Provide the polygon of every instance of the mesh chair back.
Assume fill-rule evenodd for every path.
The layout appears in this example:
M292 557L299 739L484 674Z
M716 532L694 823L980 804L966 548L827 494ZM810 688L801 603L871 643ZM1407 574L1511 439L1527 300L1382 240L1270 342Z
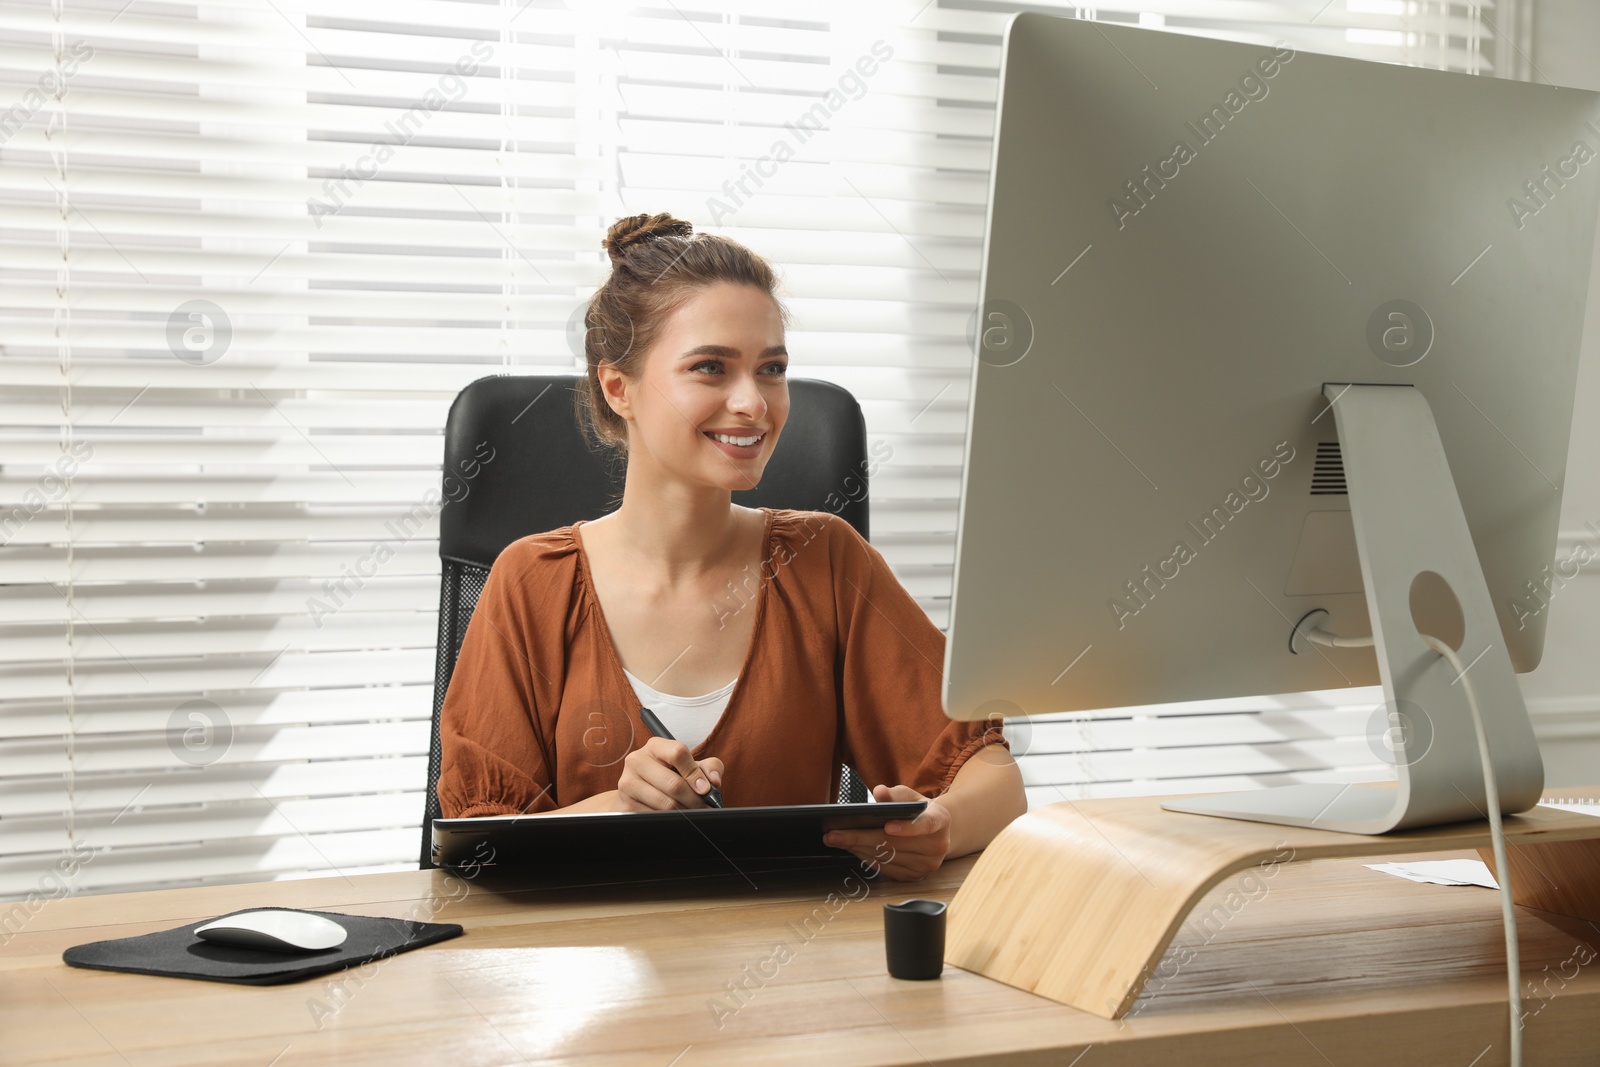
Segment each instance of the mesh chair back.
M439 716L465 632L494 560L507 545L520 537L603 516L620 503L625 469L619 459L591 451L579 428L573 400L581 379L573 375L498 375L473 381L455 399L446 422L443 479L445 505L440 513L441 586L430 750L419 858L421 868L431 868L431 824L441 814L435 788L440 770ZM738 505L835 512L867 538L866 429L858 402L842 387L814 380L792 380L789 385L791 411L758 488L731 494ZM865 802L867 789L846 764L841 770L838 801Z

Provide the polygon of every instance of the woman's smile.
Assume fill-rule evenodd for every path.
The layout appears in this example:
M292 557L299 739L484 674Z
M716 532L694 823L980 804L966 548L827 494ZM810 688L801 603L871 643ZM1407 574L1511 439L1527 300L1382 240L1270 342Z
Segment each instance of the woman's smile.
M766 432L739 434L733 434L714 431L707 431L702 434L725 454L734 458L747 459L759 456L766 437Z

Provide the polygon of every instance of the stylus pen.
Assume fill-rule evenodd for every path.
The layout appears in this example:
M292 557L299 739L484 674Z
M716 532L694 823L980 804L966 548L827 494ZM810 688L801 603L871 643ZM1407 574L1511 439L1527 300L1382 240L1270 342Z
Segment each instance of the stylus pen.
M648 707L640 707L640 714L653 735L670 740L676 740L668 729ZM703 798L710 807L720 808L724 807L720 791L706 773L707 782L710 788Z

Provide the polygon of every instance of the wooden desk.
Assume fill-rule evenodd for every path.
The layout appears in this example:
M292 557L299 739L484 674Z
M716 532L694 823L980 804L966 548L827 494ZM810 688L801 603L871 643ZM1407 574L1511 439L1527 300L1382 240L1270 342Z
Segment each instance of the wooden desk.
M67 899L48 903L0 951L0 1063L111 1065L235 1064L259 1067L341 1063L456 1065L535 1063L669 1067L831 1064L1207 1065L1437 1065L1485 1067L1506 1062L1505 978L1497 897L1487 889L1412 884L1344 859L1286 865L1241 905L1239 877L1224 881L1195 912L1227 915L1184 957L1176 945L1128 1018L1109 1022L950 966L939 982L900 982L884 971L881 905L917 895L949 900L975 858L967 856L921 883L851 882L838 870L673 879L650 883L538 889L486 873L469 883L437 871L326 878ZM454 921L467 927L465 936L368 966L287 986L251 987L68 968L60 953L75 943L146 933L248 906L267 904ZM1544 992L1527 1000L1526 1058L1529 1066L1600 1063L1600 962L1600 928L1523 908L1519 914L1524 977ZM751 993L740 1007L724 986L751 976ZM768 963L780 942L791 949L786 961Z

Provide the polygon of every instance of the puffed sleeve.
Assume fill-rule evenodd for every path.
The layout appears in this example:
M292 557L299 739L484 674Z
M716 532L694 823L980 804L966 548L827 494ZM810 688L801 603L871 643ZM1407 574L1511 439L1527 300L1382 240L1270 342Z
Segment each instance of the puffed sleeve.
M837 616L836 674L845 757L869 786L907 784L928 798L944 794L967 759L987 744L1010 746L994 723L953 721L944 714L941 695L945 637L896 577L881 554L847 523L835 517L831 527L830 549Z
M447 818L486 815L538 813L558 807L551 785L551 763L540 713L540 688L550 694L538 668L533 615L539 606L529 569L530 555L519 542L505 548L493 566L469 623L440 713L441 768L436 788L442 815ZM560 618L549 621L556 635L563 633Z

